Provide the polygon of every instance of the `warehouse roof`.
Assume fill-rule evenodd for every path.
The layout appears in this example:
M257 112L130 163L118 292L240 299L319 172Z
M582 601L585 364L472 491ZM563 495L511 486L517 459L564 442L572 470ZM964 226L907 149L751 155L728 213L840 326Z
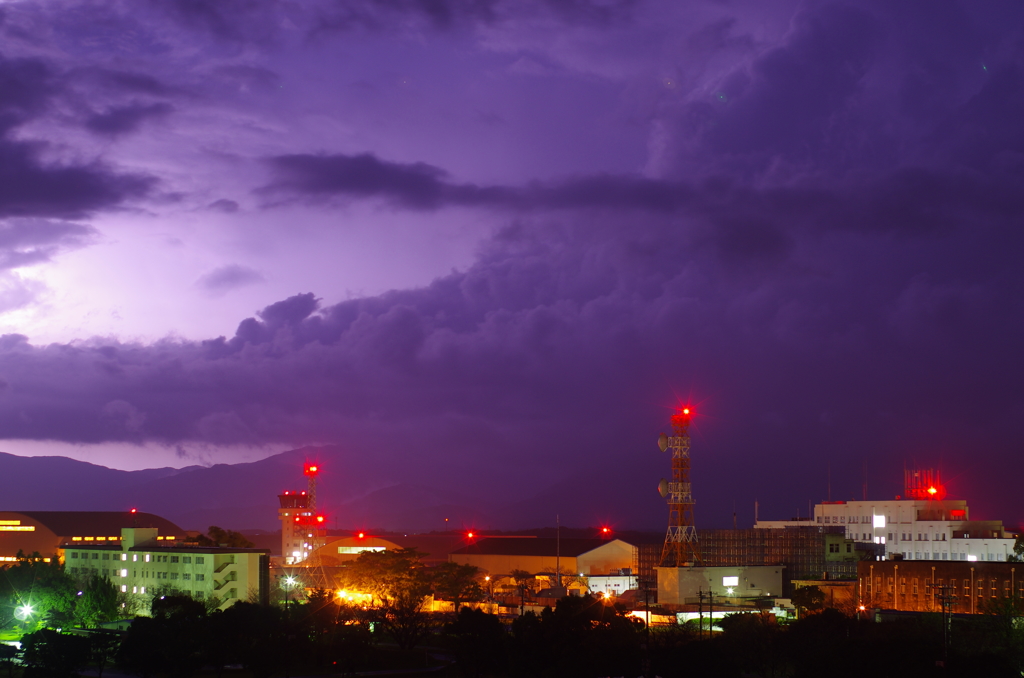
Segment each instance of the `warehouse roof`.
M570 539L532 538L522 539L482 538L475 543L451 552L455 554L488 555L530 556L547 556L554 557L558 554L565 557L576 557L618 540L586 539Z

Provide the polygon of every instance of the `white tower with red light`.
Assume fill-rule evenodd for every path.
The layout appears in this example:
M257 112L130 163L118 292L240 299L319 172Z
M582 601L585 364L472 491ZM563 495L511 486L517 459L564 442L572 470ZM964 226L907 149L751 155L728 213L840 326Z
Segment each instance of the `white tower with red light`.
M282 527L282 555L286 564L296 564L305 561L314 550L325 543L326 531L326 521L323 515L317 512L316 499L317 478L320 470L318 464L306 463L303 470L308 480L307 491L286 491L279 495L279 517Z

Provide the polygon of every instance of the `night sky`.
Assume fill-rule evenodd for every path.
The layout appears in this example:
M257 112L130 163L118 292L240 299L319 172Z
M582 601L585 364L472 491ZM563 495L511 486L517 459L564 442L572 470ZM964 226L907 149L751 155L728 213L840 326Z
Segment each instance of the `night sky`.
M808 500L894 497L905 467L940 467L953 497L968 499L974 517L1023 523L1024 386L1024 6L1019 2L805 2L637 0L123 0L95 1L0 0L0 450L23 455L62 455L124 469L249 461L307 444L335 443L375 464L387 482L416 482L509 502L557 486L543 508L579 524L663 525L667 511L654 489L670 463L654 442L678 404L694 406L693 473L699 527L749 526L757 499L762 519L806 515Z

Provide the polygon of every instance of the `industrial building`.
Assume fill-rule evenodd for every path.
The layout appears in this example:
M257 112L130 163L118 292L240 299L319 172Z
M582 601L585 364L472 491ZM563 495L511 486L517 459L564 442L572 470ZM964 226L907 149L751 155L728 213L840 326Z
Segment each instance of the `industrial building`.
M63 544L63 556L67 573L77 577L100 576L113 582L121 592L138 596L141 602L157 592L177 591L201 600L217 599L222 609L240 600L255 600L269 603L269 554L268 550L221 547L202 547L190 542L179 541L175 536L161 536L157 528L122 528L118 539L99 542L74 541Z
M903 561L860 562L858 573L858 594L863 608L923 612L941 612L944 604L947 612L965 614L989 613L1005 609L1008 601L1018 602L1024 598L1024 563L953 561L949 562Z
M79 511L0 511L0 562L14 562L19 552L27 556L37 552L46 560L58 555L64 544L118 544L121 539L122 529L135 527L156 529L165 536L159 539L173 541L185 536L185 532L175 524L157 515L132 510L119 512Z
M830 501L815 505L812 520L757 521L756 527L762 529L808 526L837 527L844 531L847 539L864 544L875 544L885 549L883 557L891 559L938 561L1003 562L1012 554L1016 535L1006 530L1001 521L970 521L967 501L945 499L946 491L937 472L931 471L906 471L904 496L888 501Z
M714 567L696 566L658 568L658 601L660 605L679 606L700 604L701 600L724 598L733 602L758 598L772 599L783 596L783 566L754 566Z
M588 575L620 575L623 571L630 572L634 565L636 547L619 539L604 540L596 539L558 539L529 537L497 538L480 538L474 543L453 551L449 556L451 562L474 565L486 574L493 576L509 575L513 570L522 570L532 574L545 573L566 573Z

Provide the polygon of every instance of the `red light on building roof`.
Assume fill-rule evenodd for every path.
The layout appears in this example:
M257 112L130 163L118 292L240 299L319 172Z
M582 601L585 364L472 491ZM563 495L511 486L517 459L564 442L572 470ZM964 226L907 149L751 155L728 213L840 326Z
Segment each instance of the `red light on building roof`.
M366 535L362 532L358 533L358 539L363 539L365 536Z
M294 522L300 522L300 519L297 515L294 520L296 521Z
M322 516L317 516L317 522L320 523L324 522L325 518L321 515Z
M611 532L610 528L606 527L602 527L601 530L602 533L607 534Z
M938 490L933 486L928 488L927 492L931 495L933 495L937 494Z
M475 536L473 532L468 532L467 535L468 538L471 539Z
M131 510L130 508L130 513L134 514L137 513L137 509L136 508L132 508Z

